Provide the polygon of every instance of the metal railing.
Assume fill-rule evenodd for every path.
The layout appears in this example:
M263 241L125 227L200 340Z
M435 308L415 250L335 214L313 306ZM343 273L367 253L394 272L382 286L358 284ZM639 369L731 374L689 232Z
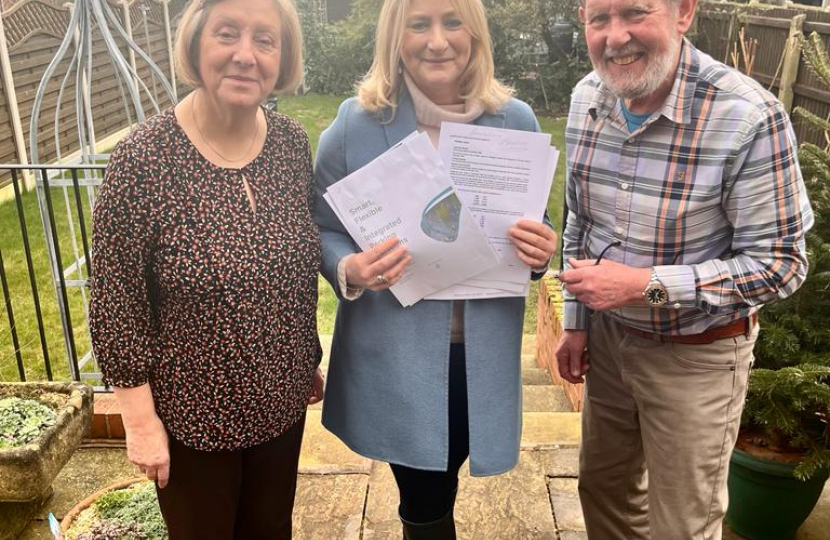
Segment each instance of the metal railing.
M14 378L12 366L16 367L16 378L21 381L37 378L100 381L101 377L90 346L87 327L89 278L92 273L90 226L91 213L98 187L102 183L105 165L93 164L67 165L30 165L0 164L0 175L10 174L13 199L0 204L0 222L6 230L14 221L19 229L19 238L9 230L0 231L0 284L4 306L0 313L0 380ZM29 176L36 189L27 191L24 176ZM37 336L24 341L20 336L24 333L32 337L34 324L37 328ZM51 291L43 290L45 280L52 283ZM4 326L8 327L8 341L3 338ZM37 236L42 236L43 244L38 244ZM32 197L37 197L37 205L33 204ZM56 350L63 349L65 356Z

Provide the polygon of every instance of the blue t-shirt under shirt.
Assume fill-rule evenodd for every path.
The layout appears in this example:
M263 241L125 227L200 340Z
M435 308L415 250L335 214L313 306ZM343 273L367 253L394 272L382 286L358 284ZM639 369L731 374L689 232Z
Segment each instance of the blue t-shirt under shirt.
M638 114L631 112L625 105L623 100L620 100L621 107L629 129L629 132L632 133L638 129L653 113Z

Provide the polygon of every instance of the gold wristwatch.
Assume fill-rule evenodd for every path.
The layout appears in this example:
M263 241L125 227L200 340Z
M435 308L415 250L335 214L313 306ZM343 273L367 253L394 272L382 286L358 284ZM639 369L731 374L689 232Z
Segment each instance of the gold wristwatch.
M656 270L652 268L650 280L642 292L643 299L645 304L650 307L659 307L665 304L668 299L668 295L666 289L657 276Z

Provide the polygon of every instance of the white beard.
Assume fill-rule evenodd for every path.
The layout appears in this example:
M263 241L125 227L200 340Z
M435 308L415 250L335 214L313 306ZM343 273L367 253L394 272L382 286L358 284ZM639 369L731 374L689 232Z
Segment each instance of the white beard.
M641 99L653 93L672 75L675 68L683 38L678 35L670 44L668 49L663 53L656 56L646 55L648 63L643 74L639 76L634 73L612 74L604 67L609 58L626 56L632 53L640 52L645 48L630 43L618 50L606 49L600 62L596 62L591 58L594 69L604 84L619 98L633 100Z

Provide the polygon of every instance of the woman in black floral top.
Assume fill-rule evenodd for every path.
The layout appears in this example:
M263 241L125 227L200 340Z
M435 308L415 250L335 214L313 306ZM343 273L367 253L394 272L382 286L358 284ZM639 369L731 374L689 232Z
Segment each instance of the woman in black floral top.
M172 540L289 539L302 431L307 403L322 400L321 352L316 329L317 274L320 261L319 237L309 215L313 201L310 150L307 135L296 121L258 107L272 91L293 91L302 75L300 28L291 0L204 0L190 3L182 18L176 44L179 76L196 88L187 98L142 125L117 146L112 155L94 213L92 301L90 319L94 350L107 383L113 386L122 408L129 458L158 486L159 500Z

